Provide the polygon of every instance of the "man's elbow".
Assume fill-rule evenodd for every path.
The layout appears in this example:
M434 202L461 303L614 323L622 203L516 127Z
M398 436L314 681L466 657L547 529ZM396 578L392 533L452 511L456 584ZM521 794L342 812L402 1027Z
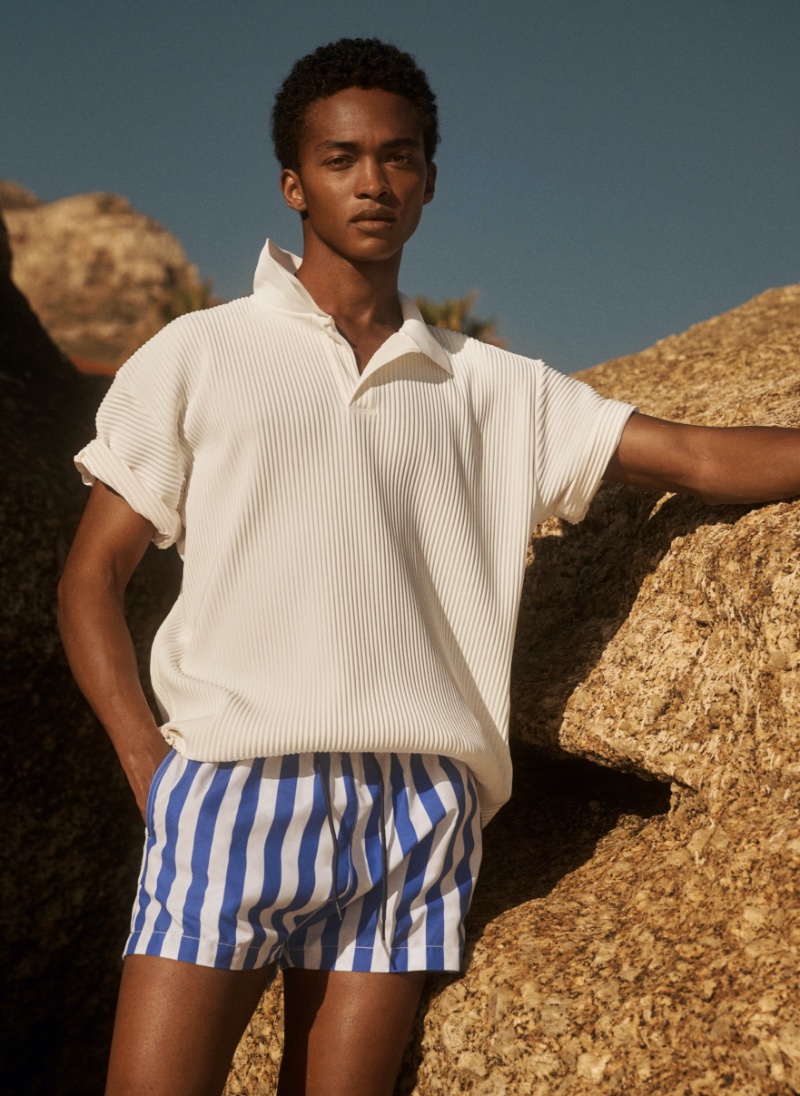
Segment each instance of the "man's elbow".
M73 615L73 608L82 601L78 588L79 584L75 572L75 568L70 566L69 561L63 571L58 582L56 596L57 622L62 642L66 642L69 621Z

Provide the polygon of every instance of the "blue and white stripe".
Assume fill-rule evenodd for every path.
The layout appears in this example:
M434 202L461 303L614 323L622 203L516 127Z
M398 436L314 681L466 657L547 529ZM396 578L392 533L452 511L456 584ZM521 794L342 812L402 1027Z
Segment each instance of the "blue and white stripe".
M463 951L465 921L481 857L480 813L474 780L463 762L420 754L298 754L225 763L194 762L172 752L155 774L148 802L145 852L126 954L151 954L227 969L249 969L270 964L332 970L459 970Z

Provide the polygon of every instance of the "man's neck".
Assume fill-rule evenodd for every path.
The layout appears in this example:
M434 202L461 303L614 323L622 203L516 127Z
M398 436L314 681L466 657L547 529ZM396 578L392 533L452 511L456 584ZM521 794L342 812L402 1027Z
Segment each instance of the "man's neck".
M389 333L399 330L403 320L398 291L398 279L401 253L386 262L352 263L313 239L305 241L303 258L296 276L320 308L329 314L345 333L351 328L383 328Z
M362 372L373 355L404 323L397 286L401 253L386 261L354 263L331 251L313 236L304 241L304 255L296 276L320 308L332 317L340 333L347 341L352 349L358 370Z

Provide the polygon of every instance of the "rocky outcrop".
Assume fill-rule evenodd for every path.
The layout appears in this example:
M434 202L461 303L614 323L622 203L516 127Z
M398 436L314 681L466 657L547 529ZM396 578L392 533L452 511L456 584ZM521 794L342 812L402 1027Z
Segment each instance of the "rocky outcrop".
M469 966L463 979L436 982L421 1013L398 1091L419 1096L437 1093L651 1096L779 1096L800 1091L800 821L797 759L800 650L798 560L800 503L712 508L693 500L606 486L579 527L549 521L533 538L518 631L512 685L516 772L514 798L486 831L485 868L469 920ZM601 392L635 401L647 413L709 424L769 423L800 426L800 286L774 291L640 354L605 364L583 375ZM235 1059L229 1095L272 1091L279 1045L280 1002L277 988L266 999Z
M156 221L137 212L124 198L104 193L82 194L42 203L18 184L0 181L0 205L8 227L14 259L13 277L55 343L81 367L92 372L112 372L139 346L176 315L212 302L208 285L200 281L196 268L189 263L179 242Z
M796 883L800 857L800 814L797 808L798 624L798 503L713 509L691 500L606 487L579 528L547 522L532 539L512 679L516 778L514 798L487 830L485 866L469 921L469 966L463 979L440 979L432 986L405 1061L398 1092L626 1096L779 1096L800 1091L800 917ZM140 853L140 823L114 757L71 682L54 630L54 586L85 495L70 456L88 436L103 384L76 376L8 277L10 251L0 230L0 375L7 473L3 483L4 536L0 543L5 829L0 851L3 898L0 937L6 1004L0 1067L3 1090L53 1095L100 1093L122 941ZM591 370L586 378L603 392L635 400L648 413L709 423L799 423L800 286L775 291L644 352ZM227 1089L229 1096L273 1092L280 1051L280 985L265 998L237 1054ZM175 553L150 553L130 598L133 628L144 651L177 581ZM47 210L23 189L3 187L0 196L10 221Z
M689 499L615 489L602 492L586 526L570 530L553 523L539 531L517 649L516 726L522 740L638 770L702 793L710 808L725 810L739 793L780 795L796 787L800 769L791 732L800 717L796 502L762 507L708 507ZM800 426L800 286L768 292L736 310L659 344L641 355L605 364L584 374L604 394L625 395L651 414L714 425L756 422ZM570 651L572 672L555 690L552 684ZM575 634L583 638L576 654Z
M56 583L87 493L72 465L72 455L93 433L93 415L107 382L81 377L51 340L8 275L7 237L0 217L0 396L4 413L0 441L4 470L0 495L4 537L0 538L0 641L3 833L0 849L0 960L4 1003L0 1037L0 1086L5 1092L47 1096L89 1096L102 1091L124 936L141 852L141 823L114 754L71 680L55 626ZM132 624L145 660L150 638L175 590L177 562L173 554L150 551L131 597Z
M0 208L6 216L11 211L36 208L40 205L40 201L34 193L20 184L10 180L0 179ZM3 234L7 242L7 228L4 223Z

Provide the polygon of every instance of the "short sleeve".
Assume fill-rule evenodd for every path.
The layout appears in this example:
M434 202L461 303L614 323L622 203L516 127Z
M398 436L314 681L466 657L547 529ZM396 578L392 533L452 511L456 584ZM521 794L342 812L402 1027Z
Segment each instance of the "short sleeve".
M589 385L541 365L535 401L536 497L532 524L536 524L550 516L558 516L574 524L583 518L599 486L608 463L615 452L628 419L637 408L629 404L601 397Z
M99 409L96 420L97 436L73 458L85 483L91 485L98 479L121 495L135 511L150 521L155 528L154 543L162 549L182 540L183 526L182 505L190 461L189 453L183 437L183 421L186 409L185 348L178 325L174 323L150 340L120 369Z

